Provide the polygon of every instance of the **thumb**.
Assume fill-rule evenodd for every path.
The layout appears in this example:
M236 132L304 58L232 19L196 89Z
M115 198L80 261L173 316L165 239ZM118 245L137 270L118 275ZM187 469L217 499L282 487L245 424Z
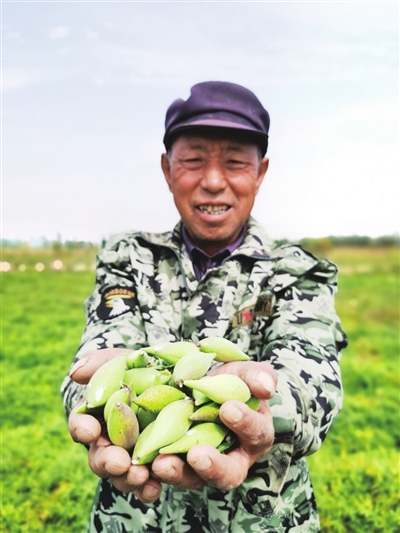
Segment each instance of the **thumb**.
M87 384L94 373L103 365L110 360L124 353L129 353L133 350L126 350L122 348L106 348L104 349L87 351L71 368L69 376L72 380L83 385Z

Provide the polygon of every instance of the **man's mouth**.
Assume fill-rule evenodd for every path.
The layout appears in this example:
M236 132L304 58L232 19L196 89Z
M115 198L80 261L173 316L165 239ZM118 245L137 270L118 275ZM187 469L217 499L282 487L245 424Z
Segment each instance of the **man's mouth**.
M212 205L204 204L198 206L197 205L198 209L204 213L211 214L221 214L228 210L231 207L227 205Z

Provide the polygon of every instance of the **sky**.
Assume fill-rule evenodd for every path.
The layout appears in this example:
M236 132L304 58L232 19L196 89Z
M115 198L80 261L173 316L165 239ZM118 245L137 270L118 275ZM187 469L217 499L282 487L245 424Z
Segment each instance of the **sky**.
M253 216L262 223L271 238L294 240L332 235L367 235L373 237L400 233L399 122L399 2L379 2L191 1L9 1L1 0L1 112L2 238L36 242L42 238L99 242L118 232L130 230L168 231L180 220L160 168L166 109L177 98L187 99L192 85L211 80L236 82L254 91L270 114L269 170L255 202Z

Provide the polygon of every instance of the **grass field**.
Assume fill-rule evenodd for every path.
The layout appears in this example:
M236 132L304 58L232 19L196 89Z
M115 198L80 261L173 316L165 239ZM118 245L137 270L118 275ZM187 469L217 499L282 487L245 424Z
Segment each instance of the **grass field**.
M38 250L3 250L3 261L9 261L12 268L2 275L2 419L2 514L1 531L9 533L82 533L97 481L87 466L86 449L70 441L59 392L62 380L78 347L84 324L83 302L93 288L94 275L91 269L95 251L89 250L65 254ZM326 255L339 265L341 271L337 301L337 309L350 342L349 347L344 351L341 365L345 392L345 406L320 451L308 459L317 496L323 533L394 533L400 530L399 511L399 448L400 444L399 385L399 250L395 248L341 248L329 249ZM65 270L57 271L50 268L55 258L62 259ZM44 271L34 269L38 262L42 262Z

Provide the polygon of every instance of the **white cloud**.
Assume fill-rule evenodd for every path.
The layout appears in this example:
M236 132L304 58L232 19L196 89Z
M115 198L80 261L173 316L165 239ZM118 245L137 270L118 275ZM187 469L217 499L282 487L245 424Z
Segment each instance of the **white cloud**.
M48 33L48 37L51 39L58 39L65 38L70 32L70 31L69 27L65 26L58 26L52 30Z

